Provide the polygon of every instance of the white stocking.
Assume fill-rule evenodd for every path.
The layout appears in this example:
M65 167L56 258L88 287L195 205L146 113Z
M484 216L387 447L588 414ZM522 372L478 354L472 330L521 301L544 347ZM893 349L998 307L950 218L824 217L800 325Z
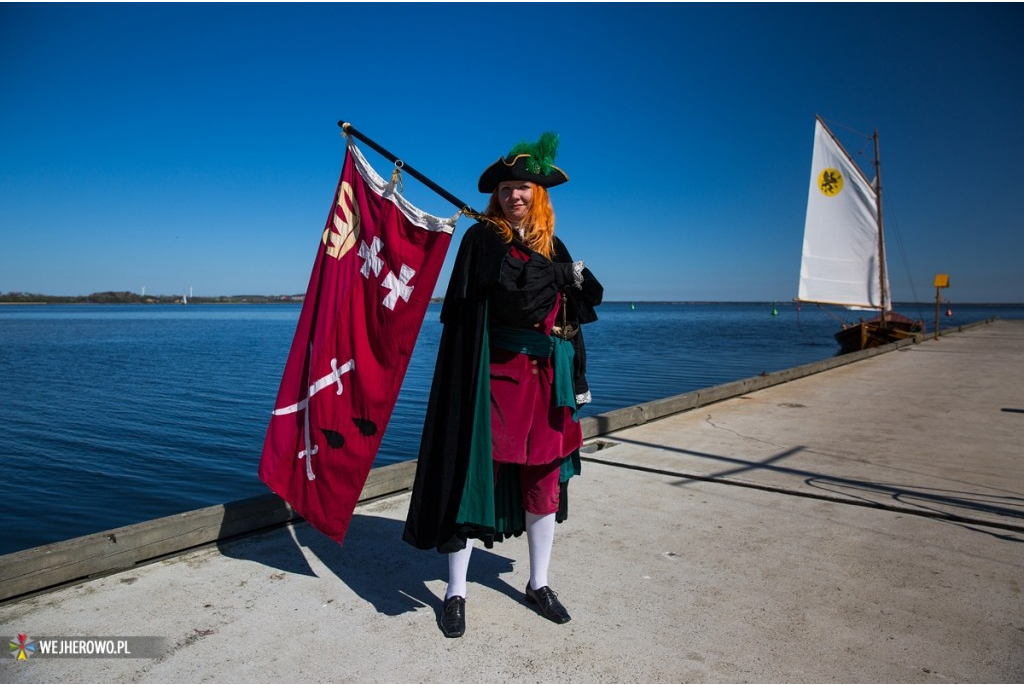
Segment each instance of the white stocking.
M525 513L530 562L530 586L535 590L548 585L548 569L552 551L555 526L555 514L539 515L527 511Z
M464 549L457 552L448 554L449 579L445 598L446 600L454 596L466 597L468 568L473 547L474 539L468 538Z

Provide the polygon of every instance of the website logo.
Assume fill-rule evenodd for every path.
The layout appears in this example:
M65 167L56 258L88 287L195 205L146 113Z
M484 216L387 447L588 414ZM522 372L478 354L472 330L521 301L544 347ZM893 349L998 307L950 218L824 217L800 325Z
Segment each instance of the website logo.
M9 651L14 660L27 661L30 657L34 659L69 658L157 658L166 652L166 638L154 636L68 636L53 637L37 636L33 639L26 633L21 633L9 640Z
M29 656L36 652L36 645L34 640L30 639L27 634L19 634L9 642L9 647L11 655L17 660L28 660Z

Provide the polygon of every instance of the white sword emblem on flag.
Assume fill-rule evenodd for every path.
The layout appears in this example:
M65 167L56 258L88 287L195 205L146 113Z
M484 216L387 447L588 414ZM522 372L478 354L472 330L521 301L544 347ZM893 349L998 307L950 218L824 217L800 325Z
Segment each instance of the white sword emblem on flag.
M297 458L300 459L317 454L319 446L311 444L309 425L309 413L307 409L310 398L319 391L336 384L337 388L336 395L343 395L342 375L351 371L355 368L354 358L348 361L340 367L337 366L337 358L331 358L331 365L332 371L309 386L307 396L303 399L296 403L273 411L272 415L286 415L303 410L305 449L298 452ZM315 475L312 470L312 459L306 459L306 467L307 477L310 481L315 479ZM312 356L312 344L309 352Z

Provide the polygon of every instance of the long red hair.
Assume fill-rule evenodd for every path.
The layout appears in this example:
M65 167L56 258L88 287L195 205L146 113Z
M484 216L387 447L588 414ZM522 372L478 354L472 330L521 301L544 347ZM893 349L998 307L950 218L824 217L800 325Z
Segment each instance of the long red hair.
M555 216L548 191L543 187L533 183L533 192L531 205L523 223L525 234L524 243L532 250L551 260L553 254L553 240L555 228ZM495 225L506 242L511 242L513 235L512 227L505 217L498 199L498 190L492 192L484 217Z

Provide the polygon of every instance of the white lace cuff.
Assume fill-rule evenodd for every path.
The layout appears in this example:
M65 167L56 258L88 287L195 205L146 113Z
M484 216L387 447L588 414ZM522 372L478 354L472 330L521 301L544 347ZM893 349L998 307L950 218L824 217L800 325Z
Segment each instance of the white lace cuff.
M574 286L578 289L582 289L583 280L583 276L582 272L585 266L584 261L577 261L573 263L573 272Z

